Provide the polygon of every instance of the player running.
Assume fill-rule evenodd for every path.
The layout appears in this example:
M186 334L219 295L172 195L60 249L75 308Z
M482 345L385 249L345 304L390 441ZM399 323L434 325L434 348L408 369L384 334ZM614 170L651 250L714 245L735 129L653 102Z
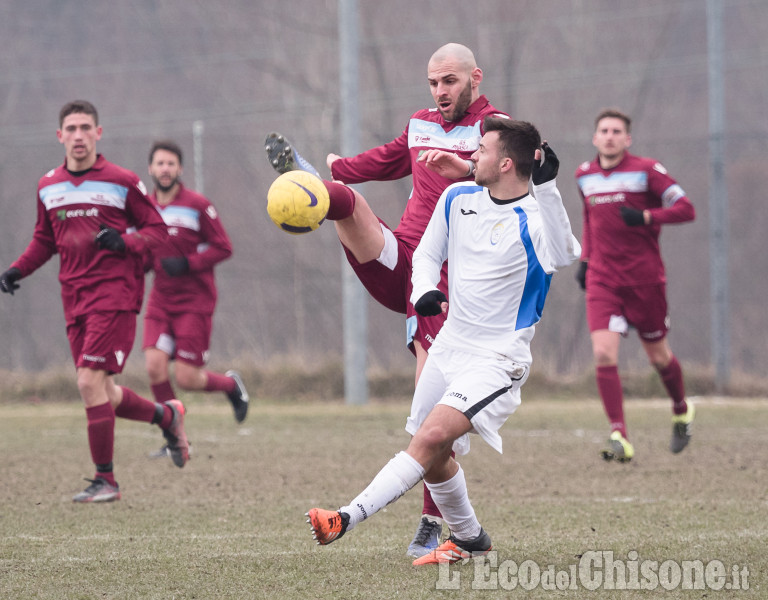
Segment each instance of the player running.
M483 119L489 115L502 115L478 90L483 76L470 49L460 44L450 43L439 48L429 60L427 78L436 107L414 112L402 134L391 142L346 159L330 153L326 159L333 180L349 184L371 181L387 181L412 176L413 190L397 228L392 230L378 218L366 200L353 189L333 183L326 183L331 196L331 206L326 218L335 222L336 230L350 264L362 283L373 297L384 306L406 316L407 345L416 357L416 382L419 378L429 349L445 319L443 314L427 317L417 314L410 300L411 292L412 255L420 240L442 191L456 180L471 180L475 165L470 159L483 133ZM416 558L437 547L442 531L440 514L425 487L422 517L407 554ZM318 175L317 171L292 148L283 135L271 134L266 139L267 152L275 169L281 173L294 169L302 169ZM418 160L421 153L434 149L450 151L461 168L452 178L431 170ZM445 268L438 289L447 294Z
M479 523L468 496L464 472L451 453L462 455L469 451L469 432L478 433L494 450L503 451L499 429L520 404L520 388L528 377L532 360L530 345L548 293L552 273L577 259L581 249L573 234L555 180L559 162L532 124L509 119L485 118L483 139L471 159L476 162L475 182L456 183L445 190L413 257L413 289L411 299L420 315L447 314L446 322L435 339L416 388L406 430L414 436L406 450L395 455L363 492L337 511L313 508L306 514L318 544L328 545L424 480L452 535L431 552L415 560L413 565L452 562L489 553L492 541ZM431 150L422 159L425 166L452 170L450 154ZM447 259L450 294L450 312L446 296L438 287L442 265ZM531 175L535 197L527 192ZM544 162L538 162L542 147Z
M596 117L593 143L597 150L597 158L580 165L575 174L583 204L582 262L577 277L582 289L586 289L586 313L591 336L598 388L611 428L609 440L601 452L604 459L625 462L633 459L634 449L628 438L623 409L623 394L617 367L620 337L627 335L630 326L635 328L650 362L658 372L672 401L673 427L670 449L673 453L680 453L689 443L694 415L693 403L686 401L682 370L667 341L669 323L666 293L666 276L659 245L659 234L663 224L688 222L695 218L695 210L684 191L657 160L632 155L627 151L631 144L631 119L619 110L605 109Z
M181 181L183 157L181 148L170 139L154 142L150 150L148 170L155 186L150 198L156 206L168 229L167 241L153 251L152 257L155 276L144 319L143 350L153 395L158 402L167 402L176 397L169 375L169 362L175 360L175 381L182 389L224 393L232 405L236 422L243 422L247 416L249 397L239 373L230 369L224 375L204 369L208 359L213 315L217 299L213 267L232 255L231 242L214 206L207 198L185 187ZM167 454L167 445L151 455L158 458Z
M184 406L176 399L162 405L141 397L128 388L114 384L113 375L121 373L133 345L137 314L140 310L144 289L143 254L166 238L165 224L146 195L146 190L137 175L109 162L96 151L96 142L101 139L102 131L95 107L88 101L73 101L61 108L57 136L65 148L65 163L42 176L38 185L37 219L32 240L23 253L0 277L0 290L12 294L19 288L17 281L37 270L55 254L60 256L59 280L69 343L77 371L77 384L86 410L89 447L97 471L89 486L72 499L76 502L106 502L120 499L121 493L113 472L113 454L116 416L159 425L167 441L174 464L183 468L189 457L188 444L184 428Z

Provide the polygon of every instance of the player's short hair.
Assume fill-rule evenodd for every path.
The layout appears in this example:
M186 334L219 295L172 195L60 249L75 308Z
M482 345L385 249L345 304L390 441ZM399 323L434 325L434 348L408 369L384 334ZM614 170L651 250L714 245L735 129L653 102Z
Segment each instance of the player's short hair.
M501 155L510 158L514 162L517 175L522 179L527 179L531 177L536 150L541 147L541 137L535 126L528 122L505 118L489 116L484 119L483 126L485 132L496 131L499 135L499 150Z
M179 161L179 165L183 165L183 154L179 145L172 140L166 140L159 140L154 142L151 147L148 158L151 165L154 155L157 150L164 150L172 153L176 155Z
M93 104L84 100L76 100L66 103L61 109L59 115L59 127L61 127L65 118L72 114L84 114L93 116L95 124L98 126L99 122L97 110Z
M596 130L600 121L605 118L616 118L622 120L625 124L627 133L631 133L631 118L627 114L616 108L605 108L600 111L595 120L595 128Z

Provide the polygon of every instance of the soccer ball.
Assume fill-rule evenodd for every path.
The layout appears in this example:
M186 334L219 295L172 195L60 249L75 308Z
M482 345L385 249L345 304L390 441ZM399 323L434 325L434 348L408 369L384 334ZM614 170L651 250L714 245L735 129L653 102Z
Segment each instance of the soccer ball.
M268 191L267 198L267 210L272 221L283 230L292 234L303 234L317 229L326 217L330 202L328 193L321 179L307 172L299 170L294 170L281 175L273 182Z

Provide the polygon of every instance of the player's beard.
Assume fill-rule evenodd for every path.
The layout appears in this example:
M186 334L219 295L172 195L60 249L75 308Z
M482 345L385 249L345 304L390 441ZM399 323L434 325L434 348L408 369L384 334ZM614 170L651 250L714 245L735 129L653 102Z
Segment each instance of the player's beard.
M169 184L165 185L161 183L157 177L152 176L153 183L156 188L164 193L170 191L179 181L178 176L172 179Z
M475 173L475 183L480 186L488 188L499 181L500 175L497 173L489 175Z
M465 114L467 109L472 103L472 89L471 80L469 80L465 88L459 95L454 105L452 114L448 114L441 109L438 109L446 121L453 122L461 120Z

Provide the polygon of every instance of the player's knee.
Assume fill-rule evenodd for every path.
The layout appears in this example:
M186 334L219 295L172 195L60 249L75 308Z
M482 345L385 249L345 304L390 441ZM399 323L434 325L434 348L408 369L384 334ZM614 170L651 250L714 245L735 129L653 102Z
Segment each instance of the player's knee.
M84 370L77 376L77 384L80 395L86 402L100 394L103 390L104 382L94 377L88 370Z
M426 451L431 455L435 455L444 450L446 446L452 445L454 439L449 439L444 428L437 425L432 425L424 424L417 432L412 441L412 442Z
M149 378L151 383L158 383L167 379L167 374L165 369L163 365L156 361L147 360L145 363L145 367Z
M610 352L606 349L598 347L593 349L593 355L594 361L597 366L614 366L617 362L616 357Z

